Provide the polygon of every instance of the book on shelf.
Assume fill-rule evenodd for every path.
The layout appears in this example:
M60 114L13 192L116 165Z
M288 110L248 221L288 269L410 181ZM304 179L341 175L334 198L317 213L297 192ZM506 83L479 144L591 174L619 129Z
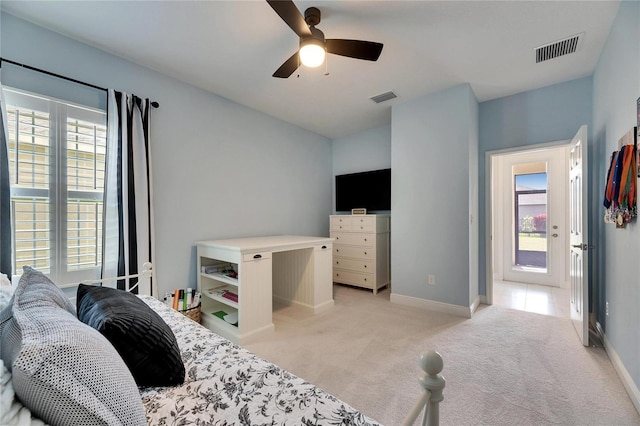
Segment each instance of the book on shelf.
M226 311L221 310L219 311L213 312L212 314L217 317L224 320L224 318L227 314L228 315Z
M223 296L222 297L237 303L238 302L238 298L237 294L227 290L225 290L221 296Z
M207 290L207 291L211 296L215 296L219 297L224 298L237 303L238 301L238 297L237 293L227 289L219 287L215 288L212 288Z
M238 274L237 273L231 264L226 264L222 265L201 265L201 272L208 274L220 274L228 278L237 279Z
M222 268L218 265L213 265L205 266L207 265L202 265L201 268L201 272L208 274L212 274L220 271L221 269Z
M238 313L236 312L232 313L228 313L223 310L222 310L217 311L212 313L213 315L230 324L236 326L238 325Z

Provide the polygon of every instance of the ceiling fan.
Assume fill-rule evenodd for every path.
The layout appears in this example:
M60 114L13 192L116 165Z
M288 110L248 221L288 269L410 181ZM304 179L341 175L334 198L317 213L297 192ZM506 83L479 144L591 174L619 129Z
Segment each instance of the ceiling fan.
M269 4L283 20L300 38L300 48L275 71L272 77L287 78L294 73L301 63L309 67L318 66L324 62L325 52L363 60L375 61L379 58L384 44L368 41L339 39L325 39L324 33L315 27L321 20L320 10L314 7L306 9L303 17L292 0L266 0Z

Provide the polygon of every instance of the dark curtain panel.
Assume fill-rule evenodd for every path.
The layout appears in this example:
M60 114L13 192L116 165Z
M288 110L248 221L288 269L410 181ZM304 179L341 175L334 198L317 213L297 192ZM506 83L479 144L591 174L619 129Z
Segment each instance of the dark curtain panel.
M7 143L5 135L4 118L3 118L5 106L0 103L0 272L6 274L11 280L12 272L12 241L11 218L10 181L9 174L9 167Z
M143 264L152 261L153 233L152 226L153 222L149 133L149 117L150 101L120 92L109 90L107 157L103 214L103 251L102 278L132 275L141 273ZM122 280L117 283L118 288L125 288L125 282ZM129 287L137 283L137 278L132 278L129 282Z

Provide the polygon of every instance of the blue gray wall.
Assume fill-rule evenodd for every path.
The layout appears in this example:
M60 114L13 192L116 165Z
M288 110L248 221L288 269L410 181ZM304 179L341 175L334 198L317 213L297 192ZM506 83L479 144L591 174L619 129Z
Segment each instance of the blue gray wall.
M592 107L592 81L591 76L486 102L480 103L478 176L479 186L479 293L486 295L486 253L485 246L487 239L485 226L487 194L485 192L485 181L486 177L485 162L486 153L490 151L572 139L580 127L585 124L591 129ZM589 140L592 133L589 129Z
M380 127L356 133L345 137L334 139L332 142L332 160L333 178L337 175L390 168L391 166L391 125L386 125ZM333 179L332 186L332 202L333 210L335 213L335 179Z
M476 176L471 174L469 164L478 161L475 148L478 122L477 102L469 85L462 85L392 106L392 140L391 151L392 173L391 257L393 293L455 305L468 307L476 295L470 294L470 282L476 274L470 272L470 259L477 256L477 246L471 247L476 221L470 226L470 215L476 208L471 202L477 183ZM428 274L435 275L436 285L427 285Z
M1 50L3 57L101 86L136 94L160 102L160 108L153 111L151 127L156 241L156 268L159 290L163 292L188 285L195 286L195 257L194 242L198 240L235 237L286 234L328 236L328 217L331 212L331 140L286 123L94 48L88 46L6 14L1 14ZM29 71L9 70L10 65L3 64L1 77L4 85L19 86L23 78L38 78L18 75ZM57 97L66 98L86 89L72 84L64 93L58 93ZM43 80L43 91L47 91L47 81Z
M608 341L635 383L637 393L640 386L640 267L640 225L637 221L622 230L602 221L604 210L601 203L611 152L618 149L618 140L637 124L636 111L636 102L640 94L640 2L623 2L593 76L593 133L594 144L590 154L596 165L592 170L597 179L592 212L594 217L596 242L595 261L600 268L595 275L597 285L598 303L595 307L597 318L603 327ZM609 316L606 315L605 304L609 301Z

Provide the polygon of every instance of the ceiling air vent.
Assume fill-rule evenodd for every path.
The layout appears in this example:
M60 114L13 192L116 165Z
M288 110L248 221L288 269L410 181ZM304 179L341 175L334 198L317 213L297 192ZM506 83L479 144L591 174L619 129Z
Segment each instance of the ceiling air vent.
M581 33L564 39L535 48L536 58L536 63L538 63L559 57L568 54L575 53L578 49L581 43L584 33Z
M370 97L369 99L370 99L376 103L381 103L398 97L397 96L393 91L389 91L384 93Z

